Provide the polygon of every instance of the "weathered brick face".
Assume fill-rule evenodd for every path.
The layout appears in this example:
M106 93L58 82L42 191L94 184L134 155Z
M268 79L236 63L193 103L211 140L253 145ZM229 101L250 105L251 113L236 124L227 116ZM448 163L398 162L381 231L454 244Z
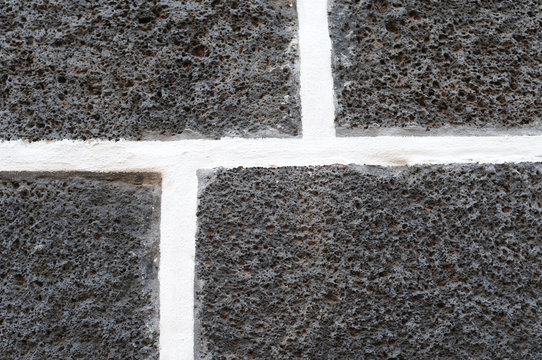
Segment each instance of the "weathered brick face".
M360 358L538 358L542 351L542 321L540 315L542 258L540 234L542 230L542 167L538 164L510 165L456 165L397 168L343 166L233 169L216 171L207 178L201 177L204 188L200 196L196 260L196 343L199 358L347 359Z
M336 126L341 135L390 133L390 129L406 128L421 134L431 131L463 134L482 129L478 133L487 135L494 131L515 130L527 133L541 132L542 126L542 28L540 24L540 3L536 1L455 1L373 0L354 1L350 0L332 0L330 11L330 32L333 44L333 68L337 103Z
M54 2L30 1L0 2L0 139L106 139L219 138L225 136L270 137L291 137L301 133L298 82L297 15L294 1L283 0L275 1L248 0L240 1L108 1L80 2L63 0Z
M12 174L0 173L0 279L2 286L0 297L0 358L8 359L158 359L158 290L160 187L160 178L152 174L114 175L24 173Z

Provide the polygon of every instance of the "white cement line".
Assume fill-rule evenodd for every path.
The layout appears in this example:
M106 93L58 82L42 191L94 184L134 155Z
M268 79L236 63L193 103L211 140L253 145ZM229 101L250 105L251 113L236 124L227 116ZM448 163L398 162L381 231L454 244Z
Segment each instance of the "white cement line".
M226 141L207 143L196 151L187 150L182 157L183 164L199 168L247 166L290 166L338 164L354 163L392 166L397 165L487 162L495 163L512 162L527 162L542 161L542 137L483 137L479 138L463 137L436 137L414 138L381 137L377 138L338 138L322 140L284 141L269 140L255 141L237 141L233 143Z
M334 119L334 97L331 66L331 41L329 36L327 12L328 8L327 0L298 0L297 4L299 28L300 64L300 87L302 118L302 131L304 139L310 139L314 138L323 139L335 136Z
M193 359L194 330L194 273L195 241L197 221L196 217L198 184L195 170L177 167L163 173L162 194L162 203L160 257L160 268L159 273L160 289L160 360Z
M37 143L9 142L0 143L0 171L155 171L164 172L179 166L190 169L243 166L279 166L341 164L349 163L383 165L400 165L475 162L527 162L542 161L542 136L517 136L513 137L378 137L311 139L252 139L192 140L169 142L82 142L64 141L52 143L41 142Z

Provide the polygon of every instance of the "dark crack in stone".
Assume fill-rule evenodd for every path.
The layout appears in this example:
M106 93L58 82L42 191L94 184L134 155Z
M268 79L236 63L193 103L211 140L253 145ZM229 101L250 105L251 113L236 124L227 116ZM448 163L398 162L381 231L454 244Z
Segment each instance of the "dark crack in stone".
M542 352L542 164L462 165L387 168L349 166L220 169L210 174L200 174L202 189L199 198L196 268L196 352L200 359L541 359Z
M0 139L120 139L219 138L224 136L281 137L296 136L301 132L298 81L297 15L294 0L246 0L126 1L100 0L91 2L66 0L46 1L0 1Z
M158 285L160 191L160 177L152 174L20 173L0 173L0 280L2 290L0 294L0 359L158 359L159 312Z
M534 0L467 1L457 0L438 1L428 0L330 0L330 33L333 45L333 62L336 99L336 126L338 135L419 134L442 134L451 133L464 135L513 133L520 134L539 134L542 130L542 10L540 1Z

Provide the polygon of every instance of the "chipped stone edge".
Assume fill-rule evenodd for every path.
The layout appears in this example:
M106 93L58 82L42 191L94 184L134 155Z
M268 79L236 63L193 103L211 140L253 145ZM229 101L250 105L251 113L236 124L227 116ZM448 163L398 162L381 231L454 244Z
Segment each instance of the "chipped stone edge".
M467 126L445 126L437 128L429 128L418 126L413 126L401 128L399 127L358 129L360 128L348 128L337 125L336 132L336 137L359 137L363 136L367 137L390 136L409 137L448 136L474 137L477 136L538 136L542 135L542 122L538 122L533 125L513 128L495 127L479 128L475 128Z
M204 288L204 281L198 278L196 269L197 264L194 260L194 289L193 293L194 311L194 359L201 360L210 360L212 355L208 354L205 358L200 355L203 354L208 353L207 344L198 341L201 333L201 323L199 320L199 313L203 310L198 306L197 293ZM218 169L196 169L196 176L198 180L197 199L197 208L200 209L200 200L207 187L216 181ZM201 222L197 218L197 231L198 233L200 228L199 224Z

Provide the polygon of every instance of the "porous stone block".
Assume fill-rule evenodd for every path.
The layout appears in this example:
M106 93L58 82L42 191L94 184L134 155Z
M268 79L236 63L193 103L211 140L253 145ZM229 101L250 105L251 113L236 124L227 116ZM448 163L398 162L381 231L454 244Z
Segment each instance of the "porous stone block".
M331 0L329 15L330 30L333 46L333 66L336 97L336 126L338 135L431 134L487 135L507 133L522 134L538 134L542 132L542 30L540 24L540 2L531 0L470 1L456 0L441 1L393 0Z
M8 359L158 359L159 307L158 286L160 189L160 177L153 174L27 173L0 173L0 294L0 358Z
M256 0L114 1L110 0L86 1L61 0L57 1L0 1L0 139L131 139L219 138L225 136L264 137L288 137L300 134L300 112L298 82L297 14L294 0Z
M346 166L220 169L210 173L201 173L196 254L196 352L199 359L486 359L540 359L542 351L542 164L461 165L398 167Z

